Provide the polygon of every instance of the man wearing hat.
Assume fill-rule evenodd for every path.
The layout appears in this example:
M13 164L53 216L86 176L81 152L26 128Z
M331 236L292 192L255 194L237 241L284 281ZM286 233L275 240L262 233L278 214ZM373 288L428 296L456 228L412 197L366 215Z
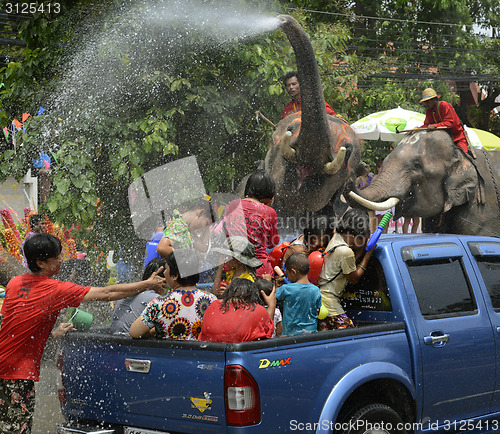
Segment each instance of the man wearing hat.
M445 127L451 136L454 143L467 154L468 150L468 144L461 121L452 106L452 105L445 101L440 101L439 96L433 88L427 88L422 93L422 98L419 102L424 104L426 108L426 117L423 124L420 128L425 128L429 130L433 130L439 127Z

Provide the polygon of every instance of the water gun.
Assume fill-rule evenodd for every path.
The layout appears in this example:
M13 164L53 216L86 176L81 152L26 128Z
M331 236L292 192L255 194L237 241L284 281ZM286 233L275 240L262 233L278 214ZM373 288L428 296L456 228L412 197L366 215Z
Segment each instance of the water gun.
M287 284L292 282L287 277L283 264L283 268L282 270L279 266L275 266L274 268L275 274L279 277L283 277L283 281Z
M378 226L371 236L368 242L366 247L366 251L370 250L375 246L379 239L383 231L392 217L392 213L389 211L385 213Z

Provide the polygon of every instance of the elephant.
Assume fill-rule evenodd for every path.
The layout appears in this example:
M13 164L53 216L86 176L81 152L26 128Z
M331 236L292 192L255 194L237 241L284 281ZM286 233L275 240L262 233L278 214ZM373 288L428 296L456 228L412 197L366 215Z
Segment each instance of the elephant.
M10 279L18 275L26 273L27 271L17 260L6 251L4 249L0 249L0 285L6 286Z
M298 73L300 77L302 111L289 116L279 122L272 136L272 141L265 158L265 170L270 173L276 184L276 197L275 208L287 215L297 215L305 211L319 211L327 205L335 194L342 191L348 178L353 177L361 156L361 142L346 121L337 116L327 115L319 72L311 43L306 33L295 19L286 15L279 15L278 19L295 52Z
M500 152L475 149L476 159L472 158L457 147L447 132L437 130L431 131L417 130L406 135L394 150L384 160L381 170L368 187L359 192L354 185L348 195L351 199L367 208L375 210L385 210L395 206L395 218L419 216L423 218L423 232L431 232L496 236L500 236Z

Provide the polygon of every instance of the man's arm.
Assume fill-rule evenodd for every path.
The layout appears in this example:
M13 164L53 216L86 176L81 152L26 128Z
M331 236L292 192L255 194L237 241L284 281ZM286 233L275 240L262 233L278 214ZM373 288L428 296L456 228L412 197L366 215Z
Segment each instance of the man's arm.
M438 108L439 116L441 121L437 123L433 123L436 128L443 127L447 128L450 133L455 133L459 131L461 126L460 120L457 115L451 104L444 101L443 100Z
M157 253L161 255L162 257L166 258L174 249L174 248L172 244L172 240L164 237L159 242L157 246Z
M270 317L271 321L273 321L276 307L276 289L274 286L273 289L269 296L266 295L264 291L261 291L261 294L267 306L267 311Z
M84 297L82 301L109 301L122 299L142 292L147 289L152 289L159 293L164 290L166 280L158 275L159 272L164 271L162 266L158 271L153 273L149 279L137 282L125 283L117 284L104 287L91 287L90 289Z
M370 259L374 249L373 247L372 249L365 253L363 258L360 263L354 271L346 275L346 278L349 283L353 284L357 284L361 278L364 274L368 265L369 259Z
M433 117L430 111L431 110L426 110L426 114L423 125L419 127L418 128L418 129L423 128L427 128L433 121Z

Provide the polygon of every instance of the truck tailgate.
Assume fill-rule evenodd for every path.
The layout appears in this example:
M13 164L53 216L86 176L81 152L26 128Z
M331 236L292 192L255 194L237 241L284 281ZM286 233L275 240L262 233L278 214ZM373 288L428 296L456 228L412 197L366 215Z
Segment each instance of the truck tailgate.
M318 417L333 388L348 372L370 361L384 362L403 367L406 373L411 371L410 357L404 324L400 323L392 323L289 337L284 337L271 341L229 344L226 350L227 364L242 364L258 382L261 400L261 409L262 419L260 424L247 428L247 432L270 432L277 433L303 430L299 424L319 422Z
M104 336L82 333L77 337L63 341L62 348L65 352L64 361L64 382L67 401L63 408L63 415L73 419L87 419L160 430L181 431L225 431L224 398L224 376L225 356L223 344L206 344L186 341L180 342L151 340L133 341L129 338Z

